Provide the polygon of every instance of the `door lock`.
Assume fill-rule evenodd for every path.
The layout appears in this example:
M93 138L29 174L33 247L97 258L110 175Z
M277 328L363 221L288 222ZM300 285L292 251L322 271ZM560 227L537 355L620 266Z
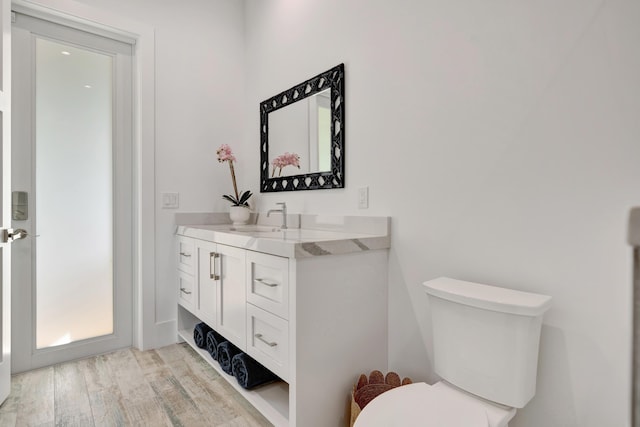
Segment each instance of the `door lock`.
M12 191L12 220L24 221L28 219L28 193L23 191Z

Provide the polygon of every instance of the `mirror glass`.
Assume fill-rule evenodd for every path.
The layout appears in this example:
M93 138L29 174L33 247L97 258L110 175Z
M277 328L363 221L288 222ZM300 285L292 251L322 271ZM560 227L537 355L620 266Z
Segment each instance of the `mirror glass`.
M271 172L270 177L306 174L314 172L329 172L331 168L331 160L330 156L331 142L330 90L327 89L319 93L292 104L285 108L274 111L268 115L269 136L268 157L270 162ZM292 165L288 167L278 167L279 162L273 160L285 153L298 155L299 168Z
M260 103L261 127L261 192L287 191L332 188L344 188L344 64L333 68Z

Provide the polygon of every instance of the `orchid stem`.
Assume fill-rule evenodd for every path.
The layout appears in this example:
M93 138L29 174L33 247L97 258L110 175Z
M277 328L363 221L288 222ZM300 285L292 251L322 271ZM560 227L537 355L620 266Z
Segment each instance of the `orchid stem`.
M230 172L231 172L232 180L233 185L236 198L236 201L239 202L239 196L236 181L235 173L234 169L233 162L232 160L229 160Z

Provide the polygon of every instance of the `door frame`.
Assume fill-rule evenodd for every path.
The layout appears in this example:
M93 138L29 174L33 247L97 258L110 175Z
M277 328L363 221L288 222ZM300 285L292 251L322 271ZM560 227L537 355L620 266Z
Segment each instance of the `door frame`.
M10 0L0 0L0 41L2 49L0 55L0 121L1 127L0 134L0 228L4 233L9 231L11 223L11 211L10 207L11 199L11 35ZM0 403L4 402L11 390L11 253L12 239L6 234L6 238L0 238Z
M134 75L133 80L134 112L133 116L134 182L134 270L133 293L133 345L142 350L157 347L176 340L176 322L158 322L155 315L155 270L155 202L156 198L155 181L155 32L152 26L109 11L79 3L72 0L48 0L46 6L25 0L13 0L12 10L24 12L56 22L75 25L85 29L90 28L99 34L104 30L135 40L133 60Z

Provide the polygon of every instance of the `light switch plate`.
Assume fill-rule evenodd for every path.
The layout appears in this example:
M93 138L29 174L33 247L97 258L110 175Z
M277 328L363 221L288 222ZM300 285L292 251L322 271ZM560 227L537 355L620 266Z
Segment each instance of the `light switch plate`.
M369 196L368 187L363 187L358 189L358 208L361 209L367 209L369 206Z
M162 208L165 209L175 209L179 208L179 193L162 193Z

